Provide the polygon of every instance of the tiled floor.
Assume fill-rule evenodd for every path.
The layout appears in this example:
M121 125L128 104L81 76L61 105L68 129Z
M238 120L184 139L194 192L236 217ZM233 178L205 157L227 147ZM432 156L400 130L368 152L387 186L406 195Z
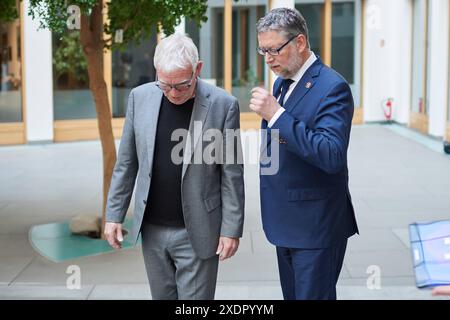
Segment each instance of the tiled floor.
M102 163L99 141L86 142L4 147L0 147L0 299L36 298L41 299L149 299L150 296L140 247L126 250L55 263L39 255L28 242L28 233L31 226L54 222L66 222L72 217L81 213L101 214ZM428 290L415 289L407 231L408 223L450 218L450 156L443 154L439 142L399 126L364 125L353 127L349 153L350 187L361 234L350 239L344 265L338 285L338 298L346 299L434 299ZM281 299L275 251L262 232L259 208L257 165L248 164L245 171L246 191L246 217L241 247L235 257L220 264L216 299ZM72 274L68 271L72 265L79 266L81 274L81 288L72 290L66 286ZM374 268L380 272L379 289L367 285ZM247 150L257 150L252 146Z

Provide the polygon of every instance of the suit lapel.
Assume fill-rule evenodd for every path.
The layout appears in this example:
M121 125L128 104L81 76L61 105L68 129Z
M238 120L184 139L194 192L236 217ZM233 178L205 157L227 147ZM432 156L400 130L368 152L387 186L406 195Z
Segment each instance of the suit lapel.
M188 166L190 163L193 155L198 143L201 139L203 132L205 129L205 120L210 107L211 102L209 98L210 94L207 90L205 83L199 78L197 82L196 94L192 113L190 123L189 130L189 134L186 141L185 149L183 158L182 179L183 179Z
M147 124L145 125L146 131L145 133L147 146L148 157L149 167L152 171L152 166L154 153L155 141L158 122L159 113L161 108L162 92L153 85L151 92L149 92L146 98L146 116L144 120Z
M298 83L289 97L285 102L284 107L287 112L291 113L298 105L303 98L315 84L315 79L320 73L320 71L323 66L323 64L317 56L317 59L305 73ZM271 141L270 136L268 132L266 132L266 138L262 137L260 156L261 157L265 151L270 145ZM281 78L278 78L274 84L273 90L273 94L276 98L279 94L280 89L281 85ZM261 126L262 129L267 129L268 122L263 119Z
M315 78L318 76L323 65L319 58L318 58L305 73L297 84L292 93L289 97L284 106L287 112L291 113L300 103L303 98L310 90L314 86L316 81Z
M270 136L268 126L268 122L264 119L262 119L261 124L261 129L267 131L262 131L261 139L260 152L260 158L262 157L263 153L269 145L270 143ZM276 99L280 93L281 87L281 82L282 78L277 78L273 86L272 94Z

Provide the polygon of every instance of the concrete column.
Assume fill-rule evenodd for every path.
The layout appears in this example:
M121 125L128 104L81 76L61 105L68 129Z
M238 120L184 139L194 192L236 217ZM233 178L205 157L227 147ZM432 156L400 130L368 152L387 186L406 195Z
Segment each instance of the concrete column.
M199 53L200 59L204 61L204 64L202 68L201 77L208 79L212 78L213 70L214 66L213 64L215 60L214 57L215 52L213 49L213 42L218 41L222 41L213 37L211 20L213 19L212 14L212 9L208 6L207 13L208 18L207 22L203 23L199 33L200 42Z
M393 98L393 119L401 123L407 123L409 119L410 104L412 32L412 2L408 0L389 1L385 0L367 0L364 13L365 20L363 51L364 56L363 73L363 91L364 121L381 121L385 120L384 114L381 105L386 98Z
M449 16L448 0L434 0L429 2L429 37L428 41L429 45L429 55L428 59L429 77L428 82L429 124L429 134L434 136L445 137L447 98L448 80L449 32Z
M33 21L31 17L27 14L29 9L29 0L24 0L24 15L23 19L24 27L24 47L22 51L24 55L24 61L25 99L26 107L25 111L26 117L25 121L26 125L26 138L28 142L32 142L53 141L53 87L52 64L52 41L51 32L45 28L38 31L39 23L37 20Z
M175 33L180 33L184 34L185 32L185 17L182 17L180 23L176 26L175 27Z
M269 0L269 12L271 9L283 7L291 8L295 8L295 0ZM266 79L268 79L269 90L272 91L273 85L277 77L274 72L273 72L268 68L266 64L265 63L265 67L267 71L267 75Z
M295 0L273 0L268 2L271 2L271 7L270 9L278 8L283 7L294 8L295 6Z

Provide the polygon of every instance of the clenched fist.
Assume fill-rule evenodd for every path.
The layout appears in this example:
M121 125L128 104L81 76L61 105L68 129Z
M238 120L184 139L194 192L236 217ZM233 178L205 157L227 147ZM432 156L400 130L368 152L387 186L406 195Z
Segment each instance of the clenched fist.
M269 122L276 112L281 108L277 101L275 97L271 95L268 91L260 87L256 87L252 89L252 96L249 107L264 119Z
M115 249L121 249L123 240L122 225L121 223L106 222L105 226L104 233L110 246L114 248Z

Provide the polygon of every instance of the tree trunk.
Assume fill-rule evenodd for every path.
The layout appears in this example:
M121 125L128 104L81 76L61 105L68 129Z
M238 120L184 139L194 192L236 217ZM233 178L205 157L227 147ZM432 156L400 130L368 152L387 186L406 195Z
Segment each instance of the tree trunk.
M80 41L87 60L87 65L89 80L89 86L93 96L96 108L100 140L101 140L103 161L103 200L102 213L101 236L104 240L105 213L107 196L111 181L113 169L116 161L116 151L112 127L112 118L106 83L104 77L103 44L103 19L102 15L103 1L99 0L97 5L92 11L90 16L81 16L81 22Z

